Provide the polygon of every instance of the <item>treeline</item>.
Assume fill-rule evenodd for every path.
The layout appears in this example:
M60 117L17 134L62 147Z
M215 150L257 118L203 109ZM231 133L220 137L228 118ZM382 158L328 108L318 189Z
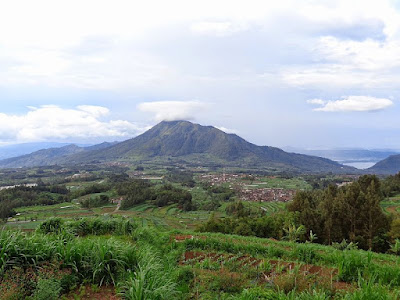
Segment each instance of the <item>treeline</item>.
M92 197L85 199L80 202L83 208L91 208L100 207L106 205L110 203L110 199L109 196L105 195L99 195L101 196Z
M126 196L122 202L121 207L123 209L129 209L135 205L143 203L147 201L161 207L176 203L181 210L188 211L193 210L192 196L189 191L174 186L170 184L165 184L161 186L156 186L145 180L131 180L117 184L116 189L119 195Z
M400 193L400 173L398 173L398 174L386 177L382 182L382 191L385 197L389 197L394 196Z
M79 189L72 192L71 191L70 197L71 199L75 199L80 197L92 194L103 193L111 190L114 187L110 184L106 183L95 183L82 188L84 189Z
M393 188L385 190L386 180L382 183L375 175L366 175L359 178L356 182L340 188L335 185L331 185L324 189L308 191L298 191L292 202L287 205L288 211L268 216L262 216L239 202L234 203L227 207L226 212L231 217L219 219L214 217L197 229L204 232L217 232L279 239L286 238L292 240L306 241L307 240L324 244L340 243L345 240L363 249L370 249L380 252L386 252L394 242L396 238L400 238L400 220L383 212L380 202L384 199L386 193L397 193ZM388 180L400 182L400 175L395 175Z
M389 246L389 238L387 234L390 229L391 220L382 210L380 203L384 198L381 188L380 180L375 175L366 175L361 177L355 182L346 186L339 188L334 184L323 190L305 191L298 192L293 200L288 206L288 211L296 213L298 223L304 225L307 232L313 231L318 237L318 242L326 244L330 244L344 240L356 243L363 249L373 249L377 251L386 251Z
M187 171L183 171L172 169L168 169L169 171L165 177L165 181L166 180L173 183L178 183L182 185L183 186L190 187L194 187L196 183L195 182L193 172Z
M49 205L61 203L69 200L68 189L63 185L49 185L39 184L38 186L32 187L22 186L18 186L14 188L6 189L0 191L0 220L8 218L15 214L14 209L20 207L26 206L43 205Z
M265 238L269 238L282 239L285 235L285 226L292 223L294 220L293 215L292 215L285 212L272 215L259 217L249 216L244 216L240 213L234 217L222 218L216 218L213 214L207 222L199 226L197 230L201 232L218 232L226 234L234 234L246 236L255 236ZM241 213L248 213L250 212L245 210Z
M203 182L201 185L202 189L206 191L206 197L198 205L197 209L209 211L215 211L221 206L223 202L228 202L233 201L235 196L235 192L229 188L224 186L218 185L219 186L214 186L207 182Z

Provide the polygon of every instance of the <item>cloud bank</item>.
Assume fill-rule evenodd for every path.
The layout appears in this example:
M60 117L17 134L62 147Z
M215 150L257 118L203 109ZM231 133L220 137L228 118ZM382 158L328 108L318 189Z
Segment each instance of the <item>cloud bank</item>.
M143 128L131 122L123 120L113 120L105 121L101 119L105 117L110 113L108 108L97 106L82 105L72 109L67 109L54 105L45 105L38 107L29 107L29 111L25 114L21 115L15 115L0 113L0 142L28 142L50 140L85 139L104 138L121 138L134 136L144 131Z
M188 120L194 120L198 114L206 110L208 105L199 101L157 101L155 102L146 102L138 104L138 108L140 111L150 113L154 115L154 120L158 122L163 121Z
M378 98L367 96L348 96L343 98L339 100L327 101L320 99L312 99L307 101L307 103L315 105L320 105L321 107L313 109L315 111L332 112L368 112L379 111L387 108L393 105L393 103L390 99L382 98Z

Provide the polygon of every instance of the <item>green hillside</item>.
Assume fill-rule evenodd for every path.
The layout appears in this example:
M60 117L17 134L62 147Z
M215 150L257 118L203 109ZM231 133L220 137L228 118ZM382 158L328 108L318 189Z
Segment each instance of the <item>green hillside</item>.
M370 173L385 174L395 174L399 172L400 170L400 155L392 155L385 159L375 164L375 165L368 169L366 171Z
M235 134L228 134L212 126L203 126L185 121L175 121L171 122L162 122L138 137L123 142L103 150L81 153L67 158L63 162L74 163L85 163L89 162L121 160L138 162L149 161L153 163L170 163L177 162L203 166L234 166L244 168L254 168L281 171L316 172L355 173L356 169L344 166L330 160L322 158L286 152L278 148L251 144Z

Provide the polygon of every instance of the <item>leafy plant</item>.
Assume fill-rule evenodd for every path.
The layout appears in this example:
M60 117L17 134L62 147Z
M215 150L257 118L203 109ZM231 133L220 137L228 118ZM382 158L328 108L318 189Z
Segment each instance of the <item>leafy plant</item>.
M33 299L38 300L55 300L59 299L59 296L62 289L61 286L60 281L53 278L49 278L51 279L39 279L37 285L35 292L34 291Z
M296 242L306 233L305 228L303 225L297 226L296 225L292 223L293 224L288 224L284 229L285 234L284 239L288 240L292 242Z

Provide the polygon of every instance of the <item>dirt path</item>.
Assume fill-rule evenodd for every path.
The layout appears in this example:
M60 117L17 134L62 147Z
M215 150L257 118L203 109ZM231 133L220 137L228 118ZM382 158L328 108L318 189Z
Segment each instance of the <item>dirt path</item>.
M113 213L115 213L119 211L121 206L121 202L123 201L118 201L117 204L117 206Z

